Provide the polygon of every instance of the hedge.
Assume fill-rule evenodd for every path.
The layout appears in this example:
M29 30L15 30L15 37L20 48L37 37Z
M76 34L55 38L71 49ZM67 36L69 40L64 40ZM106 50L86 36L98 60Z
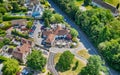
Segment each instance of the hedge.
M7 21L19 19L28 19L28 20L33 18L29 17L23 16L14 16L4 15L3 17L3 21Z

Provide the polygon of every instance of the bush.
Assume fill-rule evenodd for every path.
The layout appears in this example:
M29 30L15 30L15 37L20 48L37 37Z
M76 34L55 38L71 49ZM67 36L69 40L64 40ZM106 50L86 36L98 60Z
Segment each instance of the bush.
M78 43L78 39L76 38L72 38L72 41L76 43Z
M8 58L1 56L0 57L0 62L8 61L7 60Z
M32 20L31 22L30 20L27 24L26 28L31 29L31 28L33 24Z
M21 6L20 11L27 12L27 8L26 7L22 7Z
M46 71L46 69L44 67L42 70L42 73L45 73Z
M12 33L14 35L18 35L16 36L22 37L28 39L29 38L28 34L23 34L15 30L13 30Z
M75 47L74 44L70 44L70 48L74 48Z
M0 47L1 49L4 45L4 43L2 42L0 42Z
M0 7L0 14L1 12L3 16L6 12L7 12L5 8L4 7Z
M6 38L5 37L3 41L4 45L6 45L10 43L10 39Z
M19 19L30 19L30 17L22 16L14 16L4 15L3 17L3 21L7 21Z
M6 33L4 30L0 29L0 36L3 37L7 34Z
M5 26L0 27L0 29L6 30L10 28L12 26L11 22L3 22L3 25Z

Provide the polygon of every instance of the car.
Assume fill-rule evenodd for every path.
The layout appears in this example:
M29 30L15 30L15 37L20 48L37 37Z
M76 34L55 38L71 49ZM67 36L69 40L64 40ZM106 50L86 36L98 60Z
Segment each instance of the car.
M45 41L43 39L41 43L43 45L45 45Z
M25 69L22 70L22 75L28 75L30 73Z

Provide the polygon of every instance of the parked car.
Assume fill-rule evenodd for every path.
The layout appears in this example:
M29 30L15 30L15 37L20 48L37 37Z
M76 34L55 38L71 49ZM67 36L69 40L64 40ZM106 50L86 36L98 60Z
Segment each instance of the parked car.
M30 73L25 69L23 69L21 73L23 74L21 75L28 75Z

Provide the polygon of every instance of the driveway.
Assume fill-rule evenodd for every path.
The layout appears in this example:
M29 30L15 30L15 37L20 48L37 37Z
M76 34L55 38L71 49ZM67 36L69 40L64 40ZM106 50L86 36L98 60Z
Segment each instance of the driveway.
M39 36L39 32L41 32L41 30L40 30L42 23L41 25L39 21L35 24L36 28L34 32L33 37L35 44L42 46L41 45L42 38L37 37Z
M53 74L54 75L59 75L56 69L55 70L54 59L55 53L50 52L48 60L47 67Z

